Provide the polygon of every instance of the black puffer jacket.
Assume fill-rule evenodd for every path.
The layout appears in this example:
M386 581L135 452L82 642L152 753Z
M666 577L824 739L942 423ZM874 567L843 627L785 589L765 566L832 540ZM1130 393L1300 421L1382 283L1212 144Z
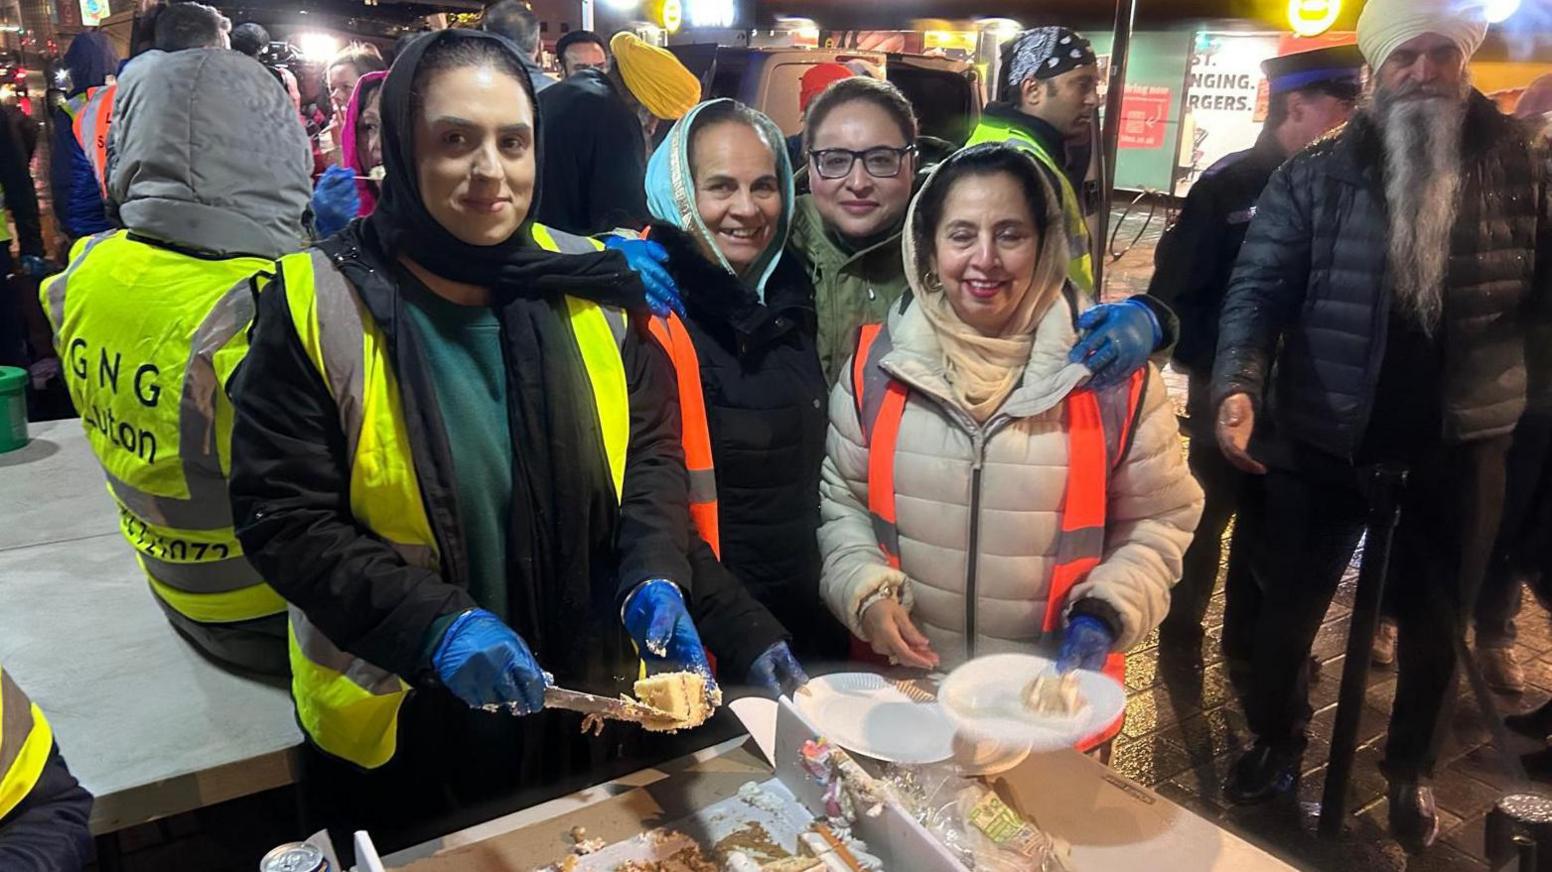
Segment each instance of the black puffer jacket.
M819 602L818 587L821 565L817 541L819 518L819 475L825 447L827 383L819 364L812 288L798 259L786 255L766 284L764 305L745 284L702 255L689 235L667 224L654 224L649 235L670 252L669 269L682 292L687 312L686 324L697 351L716 474L722 562L793 635L793 648L802 655L844 655L845 633Z
M1278 427L1288 437L1345 458L1353 458L1368 427L1389 324L1386 206L1381 172L1383 151L1375 124L1361 113L1341 131L1293 157L1274 175L1260 199L1229 286L1221 319L1213 393L1215 407L1228 395L1244 392L1260 403L1269 367L1276 356L1271 405ZM1545 161L1526 130L1474 92L1466 115L1461 206L1451 245L1440 339L1443 349L1443 440L1455 444L1510 433L1529 402L1540 407L1548 402L1548 326L1552 319L1552 210Z

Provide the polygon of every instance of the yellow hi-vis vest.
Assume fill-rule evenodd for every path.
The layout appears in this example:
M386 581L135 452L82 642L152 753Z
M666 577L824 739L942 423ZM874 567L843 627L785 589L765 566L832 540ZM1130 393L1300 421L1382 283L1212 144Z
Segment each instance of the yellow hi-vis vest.
M999 119L983 117L964 147L990 142L1006 142L1017 146L1032 154L1058 180L1069 244L1070 257L1068 279L1089 299L1094 299L1095 285L1089 232L1078 195L1062 168L1038 141L1025 131Z
M49 725L39 710L4 671L0 669L0 819L4 818L30 794L40 777L53 747L53 736Z
M68 269L42 283L40 297L51 324L67 385L119 511L121 532L133 547L156 596L176 613L198 624L224 624L281 614L285 603L249 564L234 533L227 483L232 413L223 385L248 351L247 329L255 312L251 278L274 263L259 257L199 258L133 239L121 229L77 241Z
M424 509L405 422L399 388L387 340L348 282L320 249L314 249L280 260L281 275L293 325L305 351L335 400L350 462L350 508L356 522L387 543L408 563L432 570L441 568L435 538ZM410 689L401 677L339 649L295 607L289 609L292 687L299 723L320 749L368 769L385 765L396 753L398 712ZM622 491L630 426L628 390L621 352L627 324L624 311L567 296L571 327L591 384L616 499ZM594 241L533 225L533 239L546 250L568 253L592 252L603 247Z

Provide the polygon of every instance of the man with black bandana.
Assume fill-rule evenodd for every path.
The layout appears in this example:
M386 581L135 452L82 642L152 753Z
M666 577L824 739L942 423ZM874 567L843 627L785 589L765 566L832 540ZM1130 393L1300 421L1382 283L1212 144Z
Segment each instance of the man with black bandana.
M997 102L985 107L981 121L965 145L1008 141L1032 152L1061 191L1072 259L1068 278L1081 290L1091 295L1095 292L1089 234L1081 196L1088 160L1073 158L1088 151L1086 147L1094 111L1099 107L1097 58L1088 39L1067 27L1048 26L1025 31L1008 43L1003 52Z

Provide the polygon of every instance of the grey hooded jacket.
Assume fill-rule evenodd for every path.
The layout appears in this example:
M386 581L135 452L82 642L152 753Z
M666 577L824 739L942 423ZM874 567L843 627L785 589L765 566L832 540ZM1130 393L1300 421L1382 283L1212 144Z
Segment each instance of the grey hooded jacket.
M174 245L223 256L252 255L274 258L301 248L307 239L302 220L310 200L312 156L305 130L281 84L255 59L224 49L195 49L144 58L128 67L119 85L110 132L115 158L110 168L109 191L125 227L136 234Z

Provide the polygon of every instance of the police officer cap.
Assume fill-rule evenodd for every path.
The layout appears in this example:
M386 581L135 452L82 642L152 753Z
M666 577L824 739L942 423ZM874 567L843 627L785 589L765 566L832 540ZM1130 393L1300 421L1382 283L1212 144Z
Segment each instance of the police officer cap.
M1314 88L1349 99L1355 99L1361 90L1361 71L1365 60L1355 45L1344 45L1317 49L1268 59L1262 62L1261 67L1268 80L1271 94Z

